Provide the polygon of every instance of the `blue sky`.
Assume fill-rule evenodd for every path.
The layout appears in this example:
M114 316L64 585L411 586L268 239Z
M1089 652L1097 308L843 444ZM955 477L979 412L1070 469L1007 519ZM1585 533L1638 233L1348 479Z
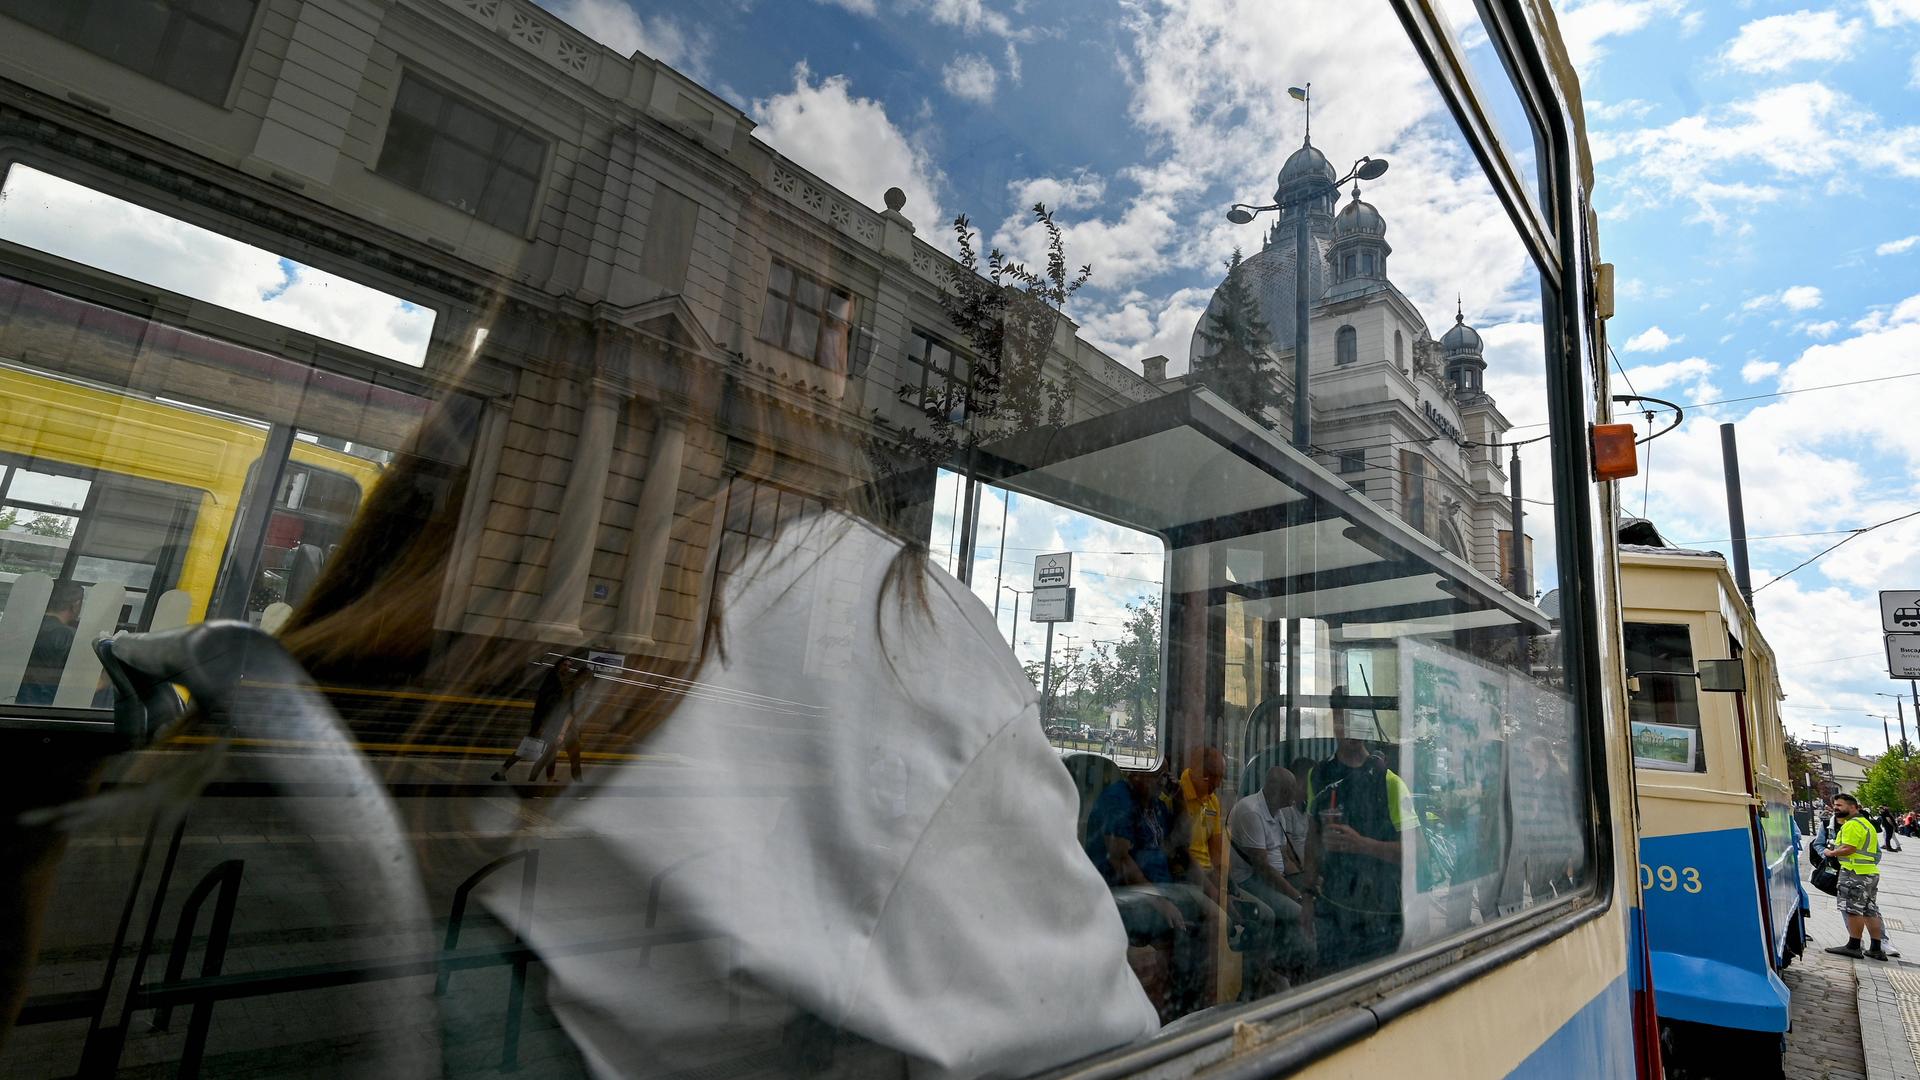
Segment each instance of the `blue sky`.
M1019 212L1044 198L1067 225L1069 259L1094 263L1094 282L1070 310L1084 335L1126 364L1163 352L1181 369L1194 325L1232 247L1258 248L1264 223L1234 228L1220 218L1225 203L1267 199L1276 167L1300 141L1302 117L1284 87L1314 82L1316 143L1340 166L1364 153L1390 157L1394 169L1366 193L1388 219L1392 276L1439 334L1458 295L1489 343L1488 387L1516 425L1540 420L1538 289L1521 250L1387 6L1255 0L1126 0L1065 5L967 0L706 1L546 0L576 25L622 52L640 48L692 74L756 118L763 141L872 205L895 183L909 192L907 214L938 241L951 214L966 211L994 243L1024 254L1038 249ZM1601 256L1618 267L1617 313L1609 332L1625 375L1615 385L1687 403L1806 391L1690 410L1683 427L1650 445L1647 475L1622 487L1675 540L1726 547L1717 422L1739 421L1761 624L1780 655L1790 728L1837 723L1843 740L1876 747L1886 681L1873 594L1880 588L1920 587L1920 519L1866 534L1781 582L1770 580L1855 529L1920 507L1920 379L1890 378L1920 367L1920 0L1764 3L1697 0L1566 0L1556 8L1582 80L1597 171ZM1444 2L1518 160L1532 152L1468 0ZM1549 500L1544 460L1528 460L1529 496ZM1552 550L1544 513L1534 515L1536 551ZM1855 387L1805 390L1856 379L1880 380Z

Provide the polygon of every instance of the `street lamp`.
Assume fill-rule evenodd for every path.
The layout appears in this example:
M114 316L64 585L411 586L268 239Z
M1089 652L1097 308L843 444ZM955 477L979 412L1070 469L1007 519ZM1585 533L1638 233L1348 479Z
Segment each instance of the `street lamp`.
M1303 454L1311 455L1311 417L1308 393L1310 337L1310 295L1311 229L1307 211L1314 200L1335 192L1349 180L1373 181L1388 171L1387 160L1363 155L1345 176L1327 182L1311 164L1303 179L1276 190L1274 203L1269 205L1233 204L1225 216L1234 224L1250 224L1258 214L1270 211L1292 211L1295 227L1295 322L1293 400L1293 446ZM1286 739L1290 755L1296 749L1300 730L1300 627L1298 618L1286 619L1287 689ZM1308 104L1308 89L1289 89L1290 96ZM1311 148L1309 112L1307 135L1299 154ZM1280 176L1287 176L1284 165Z
M1003 591L1015 593L1015 602L1013 612L1013 620L1009 636L1009 644L1017 662L1017 646L1018 614L1021 594L1031 594L1032 590L1022 590L1009 585L1002 584L999 588Z
M1907 745L1907 736L1904 717L1904 696L1899 694L1891 694L1883 692L1875 692L1875 696L1887 697L1895 700L1898 720L1902 733L1902 747ZM1920 714L1916 714L1916 722L1920 724Z
M1386 173L1389 163L1384 159L1363 155L1345 176L1328 182L1315 175L1295 185L1292 191L1276 191L1276 203L1262 206L1240 203L1233 204L1227 213L1228 220L1235 224L1250 224L1258 214L1269 211L1291 211L1295 221L1295 316L1293 438L1294 446L1303 453L1310 453L1311 423L1308 395L1309 309L1312 298L1309 292L1311 233L1307 210L1312 201L1338 191L1339 187L1352 180L1371 181ZM1303 145L1303 150L1311 147L1309 139Z

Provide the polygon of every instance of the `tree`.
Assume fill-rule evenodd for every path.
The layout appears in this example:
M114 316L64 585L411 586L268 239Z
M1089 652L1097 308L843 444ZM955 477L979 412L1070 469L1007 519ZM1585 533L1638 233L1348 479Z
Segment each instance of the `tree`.
M18 517L18 509L10 507L0 509L0 531L10 530L14 527Z
M1788 735L1786 739L1785 752L1789 777L1790 775L1794 801L1806 801L1819 798L1818 783L1822 773L1821 763L1818 757L1794 736Z
M1879 757L1869 769L1857 792L1862 805L1868 808L1889 807L1897 811L1905 811L1909 805L1906 791L1915 765L1912 746L1904 741Z
M901 385L897 396L917 406L927 422L925 429L908 433L901 440L914 457L942 465L969 454L978 445L1037 427L1064 423L1073 394L1075 370L1069 363L1057 379L1045 370L1059 318L1066 303L1092 276L1090 263L1070 274L1064 252L1062 231L1044 203L1036 203L1031 212L1047 235L1047 262L1037 271L993 248L981 259L968 217L960 214L952 223L961 256L939 298L948 320L967 339L969 376L948 385L941 394L925 396L917 385Z
M39 514L20 525L26 532L41 536L62 539L71 537L73 529L72 519L56 515Z
M1209 310L1197 334L1208 348L1207 356L1193 360L1196 379L1267 429L1276 426L1265 410L1281 401L1283 390L1277 362L1271 351L1273 341L1271 327L1260 317L1258 301L1244 268L1241 251L1236 248L1227 264L1227 276L1216 294L1220 302Z
M1096 646L1095 676L1103 703L1124 705L1127 709L1130 727L1137 735L1144 736L1147 716L1158 714L1161 665L1161 604L1159 596L1149 596L1127 606L1124 636L1117 642Z

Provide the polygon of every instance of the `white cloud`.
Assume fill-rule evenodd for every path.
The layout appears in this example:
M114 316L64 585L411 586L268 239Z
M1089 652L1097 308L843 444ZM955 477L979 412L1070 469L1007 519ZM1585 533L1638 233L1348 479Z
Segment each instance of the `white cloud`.
M1657 17L1684 17L1686 6L1684 0L1568 0L1560 9L1558 20L1562 36L1570 56L1583 80L1592 80L1592 71L1607 53L1606 39L1629 35L1646 27Z
M1020 54L1017 45L1010 41L1007 45L1005 51L1005 60L1009 82L1020 84L1022 77L1022 67Z
M819 0L819 2L839 7L857 14L872 16L878 13L875 0Z
M1654 107L1653 103L1640 99L1629 99L1619 102L1588 101L1585 105L1585 116L1589 122L1607 123L1642 119L1653 111Z
M1629 339L1622 347L1629 352L1658 352L1684 340L1684 335L1670 336L1656 325Z
M1830 337L1840 328L1840 323L1836 320L1826 320L1818 322L1809 322L1801 324L1799 328L1801 332L1811 337L1823 339Z
M1015 28L1006 15L987 6L983 0L930 0L928 14L937 23L958 27L970 34L983 32L1005 38L1020 39L1030 36L1026 31Z
M1793 311L1806 311L1820 306L1823 301L1822 290L1815 286L1798 285L1785 288L1779 292L1755 296L1742 303L1742 310L1756 311L1777 305Z
M1840 61L1848 59L1863 36L1864 28L1859 20L1842 20L1838 12L1802 10L1796 12L1766 17L1744 24L1721 55L1730 66L1749 72L1769 73L1781 71L1795 63L1809 60Z
M950 94L966 100L983 103L992 101L997 87L998 73L992 63L979 54L959 54L943 68L943 85Z
M1775 375L1781 370L1782 366L1779 362L1770 362L1752 361L1743 365L1741 372L1743 380L1749 383L1755 383Z
M754 134L776 150L868 206L879 206L886 188L898 186L907 194L906 215L922 225L921 231L931 239L946 234L942 226L952 217L943 208L940 194L944 178L928 153L893 124L880 101L856 96L846 75L830 75L816 82L804 62L795 68L793 90L752 104L760 123Z
M1858 102L1817 81L1765 89L1744 100L1709 108L1665 125L1628 132L1596 131L1591 134L1596 161L1610 162L1611 186L1616 193L1610 211L1619 212L1686 201L1696 208L1691 220L1722 229L1735 227L1729 209L1768 203L1844 174L1887 174L1909 179L1920 178L1920 125L1890 126ZM1709 176L1739 177L1733 180L1710 181Z
M1640 392L1655 392L1672 387L1689 389L1695 398L1709 396L1713 389L1708 381L1715 372L1714 366L1704 358L1695 356L1680 360L1636 366L1626 369L1626 382Z
M268 251L22 165L10 169L0 201L0 237L225 308L415 366L424 364L435 313L357 282L288 260Z
M1905 22L1920 22L1920 0L1868 0L1867 8L1876 26L1889 27Z
M1876 246L1875 254L1881 256L1903 254L1912 250L1920 244L1920 235L1912 235L1903 238L1882 243Z
M574 28L625 57L639 51L705 82L712 49L711 37L705 31L690 30L669 16L653 16L643 20L626 0L535 0Z

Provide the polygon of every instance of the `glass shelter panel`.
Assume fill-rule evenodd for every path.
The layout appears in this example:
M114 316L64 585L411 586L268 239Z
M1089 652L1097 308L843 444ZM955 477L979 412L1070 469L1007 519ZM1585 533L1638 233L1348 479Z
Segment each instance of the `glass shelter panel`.
M1487 948L1593 895L1589 769L1563 648L1558 543L1566 524L1546 401L1550 296L1392 5L1282 2L1246 13L1100 2L978 17L1008 48L951 58L936 6L876 19L855 5L675 6L708 49L665 61L527 2L387 5L309 0L302 12L365 44L364 63L322 88L341 99L337 146L263 137L230 155L157 154L101 117L34 148L0 192L0 729L66 738L30 808L63 807L32 840L18 939L34 943L6 1063L24 1073L292 1070L323 1060L355 1075L875 1076L1036 1074L1117 1052L1209 1008L1305 1001L1330 985L1366 999L1419 958ZM270 5L246 83L310 105L299 44ZM142 4L223 27L248 4Z

